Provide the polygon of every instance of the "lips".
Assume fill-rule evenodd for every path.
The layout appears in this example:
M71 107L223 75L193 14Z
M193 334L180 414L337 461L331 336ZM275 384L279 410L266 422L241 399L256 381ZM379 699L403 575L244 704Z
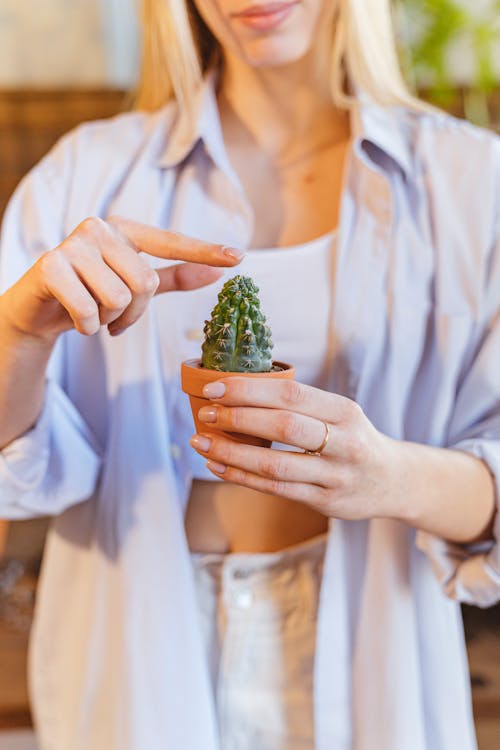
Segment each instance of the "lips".
M267 31L272 30L277 27L286 20L300 0L293 0L290 2L279 2L263 3L249 6L241 11L231 14L237 21L254 30L259 31Z
M239 12L232 14L235 17L252 17L272 14L278 12L286 10L297 3L295 2L272 2L274 3L257 4L249 7Z

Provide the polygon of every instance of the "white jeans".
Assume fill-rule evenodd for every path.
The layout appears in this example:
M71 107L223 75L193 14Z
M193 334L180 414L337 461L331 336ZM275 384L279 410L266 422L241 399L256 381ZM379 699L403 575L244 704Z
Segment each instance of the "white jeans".
M274 553L256 554L192 554L201 620L217 710L222 750L314 750L313 685L318 602L327 534Z

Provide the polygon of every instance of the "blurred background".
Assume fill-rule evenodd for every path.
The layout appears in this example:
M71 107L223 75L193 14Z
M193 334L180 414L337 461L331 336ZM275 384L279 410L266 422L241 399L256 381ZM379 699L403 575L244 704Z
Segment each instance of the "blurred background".
M49 149L59 136L82 121L111 116L125 107L127 90L135 84L139 56L137 0L45 0L41 4L19 0L0 0L0 217L12 191L24 173ZM434 103L481 126L500 131L500 0L393 0L403 70L412 89ZM8 524L0 520L0 750L35 750L26 685L26 651L36 592L37 579L49 518ZM480 750L500 750L500 607L482 610L463 607Z

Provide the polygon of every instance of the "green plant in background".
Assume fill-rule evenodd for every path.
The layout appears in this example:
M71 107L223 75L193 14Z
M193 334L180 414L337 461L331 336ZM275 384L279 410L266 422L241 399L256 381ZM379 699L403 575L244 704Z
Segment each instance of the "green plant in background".
M471 120L482 125L492 125L488 102L488 97L498 85L494 60L500 58L500 0L483 0L482 4L475 0L405 0L395 0L396 19L400 37L403 67L412 88L417 89L423 87L428 90L432 101L443 106L448 105L455 97L455 92L464 82L458 81L450 64L450 52L455 45L460 45L471 55L472 69L463 93L464 114Z
M211 313L211 320L205 322L201 364L206 368L230 372L269 372L272 368L271 351L273 347L270 330L266 323L266 319L260 309L259 290L250 277L238 275L226 282L218 296L218 302Z

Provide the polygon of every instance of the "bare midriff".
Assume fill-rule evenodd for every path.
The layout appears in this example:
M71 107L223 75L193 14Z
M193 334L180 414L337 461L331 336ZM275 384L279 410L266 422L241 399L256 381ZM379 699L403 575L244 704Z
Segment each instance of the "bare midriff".
M189 548L194 552L236 553L240 552L259 553L276 551L312 538L327 531L328 527L327 517L302 503L263 493L228 482L218 482L195 479L193 483L185 518L186 531Z

